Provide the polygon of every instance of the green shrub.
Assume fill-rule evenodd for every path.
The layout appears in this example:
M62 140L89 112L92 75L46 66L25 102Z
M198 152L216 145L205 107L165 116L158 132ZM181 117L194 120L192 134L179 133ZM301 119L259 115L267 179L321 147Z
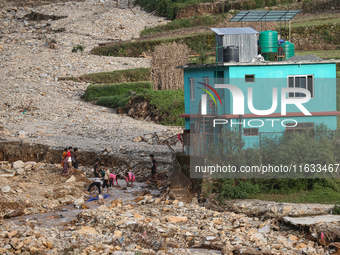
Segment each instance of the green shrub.
M184 118L177 116L185 113L184 100L184 90L159 90L155 91L151 90L147 90L144 96L149 101L151 106L153 110L156 115L164 115L165 117L161 123L167 125L171 125L184 126Z
M121 70L109 72L105 72L86 74L78 78L82 79L88 81L88 82L100 84L101 83L114 83L131 82L150 81L150 68L134 68L136 69L131 69Z
M131 97L132 96L121 95L118 95L114 96L101 97L97 100L96 104L98 105L110 107L115 108L121 107L125 107L129 101Z
M334 215L340 215L340 206L338 205L334 205L333 212Z
M81 45L77 45L73 47L72 50L73 53L77 53L78 51L78 50L82 52L83 52L85 48L85 46Z
M131 82L129 83L117 83L113 84L97 85L89 85L85 92L84 97L85 101L89 101L97 99L101 97L120 95L124 95L128 93L129 93L130 90L135 92L137 93L141 93L148 89L151 89L152 85L151 82Z
M252 195L257 193L260 191L259 187L255 184L251 183L251 181L240 181L237 183L238 180L234 179L221 179L220 182L221 185L219 195L221 200L222 199L244 199L248 198Z

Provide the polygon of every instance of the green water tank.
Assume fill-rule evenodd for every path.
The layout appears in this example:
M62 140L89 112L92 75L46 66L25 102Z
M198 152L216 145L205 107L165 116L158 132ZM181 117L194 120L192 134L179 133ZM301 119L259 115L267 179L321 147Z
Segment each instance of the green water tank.
M288 59L294 56L295 52L295 48L293 43L291 43L288 41L286 41L283 45L283 49L285 53L285 59Z
M265 31L260 32L259 39L259 45L261 48L261 53L274 53L278 52L278 32L276 31L267 30Z

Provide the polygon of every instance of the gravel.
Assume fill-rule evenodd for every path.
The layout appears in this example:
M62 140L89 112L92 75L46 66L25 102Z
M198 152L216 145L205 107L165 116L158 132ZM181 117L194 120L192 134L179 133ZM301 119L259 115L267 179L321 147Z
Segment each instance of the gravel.
M291 62L302 61L322 61L323 59L314 55L306 55L304 56L296 55L292 57L285 61Z
M169 151L167 147L133 142L134 138L148 134L160 133L165 137L180 132L182 128L164 126L142 120L136 120L126 116L116 114L113 109L97 106L83 101L81 97L89 84L84 82L65 81L58 81L58 77L77 76L87 73L110 71L141 67L150 67L150 60L143 58L129 58L109 57L90 55L91 49L99 43L111 40L127 40L139 37L140 31L147 27L167 23L164 18L152 16L136 7L127 8L127 1L119 1L119 8L115 8L117 3L113 1L105 1L90 0L83 2L72 2L51 4L32 8L26 7L14 7L0 10L0 93L2 99L0 103L0 133L3 139L10 140L22 139L26 142L43 144L58 147L74 146L89 151L109 147L116 153L125 152L144 151L156 153ZM24 17L32 12L46 15L67 16L67 18L52 20L31 21ZM85 48L84 52L72 53L73 47L81 43Z

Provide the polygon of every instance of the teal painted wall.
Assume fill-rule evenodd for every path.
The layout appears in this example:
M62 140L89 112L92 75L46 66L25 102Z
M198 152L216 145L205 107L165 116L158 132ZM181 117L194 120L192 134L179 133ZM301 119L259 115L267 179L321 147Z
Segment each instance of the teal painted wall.
M198 114L199 104L201 99L201 95L205 92L198 88L204 88L204 86L198 83L203 81L203 77L209 77L210 86L214 87L216 83L224 83L224 79L229 77L229 67L203 67L198 68L194 68L184 69L184 81L185 103L185 114ZM220 96L222 101L222 107L219 102L217 109L219 114L223 114L227 112L230 112L230 108L227 109L227 104L225 104L226 100L226 94L229 97L230 92L226 90L222 89L215 89ZM195 81L195 100L190 100L190 92L189 79L194 77ZM190 122L189 118L185 118L185 128L188 129L190 128ZM221 75L221 71L224 77L220 79ZM216 80L216 74L218 78ZM216 101L218 99L215 97Z
M309 102L302 104L309 112L332 111L336 111L336 68L335 64L311 64L301 65L297 64L295 65L283 65L251 66L231 66L229 84L235 85L241 89L244 95L245 101L245 113L250 113L247 103L248 95L247 91L249 86L253 88L253 104L256 110L263 110L269 109L272 105L272 87L278 87L278 104L275 112L277 113L281 112L281 88L287 88L287 76L292 75L314 75L314 97ZM246 74L255 74L255 83L246 83L244 79ZM287 105L287 112L302 112L294 105ZM226 103L231 110L232 108L233 98L231 96Z
M198 114L198 107L201 96L204 92L197 87L204 87L196 82L203 82L202 77L209 77L211 86L214 86L215 70L223 71L224 75L224 84L230 84L235 85L241 89L245 98L245 113L251 113L248 108L247 101L247 91L248 87L253 87L253 103L255 108L259 110L265 110L270 108L272 104L272 87L278 87L278 103L275 113L281 112L281 88L287 88L287 75L314 75L314 97L308 102L302 105L310 112L336 111L336 64L311 64L301 65L297 64L291 65L240 66L220 67L214 67L192 68L184 69L185 108L185 113L190 114ZM293 117L299 122L306 122L323 123L332 129L336 129L337 125L336 116L327 116L307 117ZM232 114L232 97L230 91L226 89L216 89L222 98L223 106L218 105L218 114ZM273 129L270 122L265 122L265 125L259 129L259 132L284 132L284 128L280 125L275 125ZM190 101L189 77L195 78L195 101ZM245 83L245 74L255 74L255 83ZM287 105L287 112L302 112L294 105ZM186 117L185 124L185 128L189 130L190 126L190 119ZM251 144L250 140L255 139L254 137L244 137L248 144L248 148ZM250 128L247 124L245 128ZM260 118L264 120L268 118ZM194 123L194 118L191 122Z

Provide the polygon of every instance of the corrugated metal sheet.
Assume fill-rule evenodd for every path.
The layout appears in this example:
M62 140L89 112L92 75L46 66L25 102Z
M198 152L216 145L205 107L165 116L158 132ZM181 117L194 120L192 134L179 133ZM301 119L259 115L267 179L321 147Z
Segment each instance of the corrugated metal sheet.
M235 34L233 35L225 35L223 36L215 35L216 41L218 43L218 47L220 47L218 50L218 60L219 62L223 62L223 49L222 45L225 47L234 45L239 47L239 61L242 62L249 62L258 55L257 36L256 34Z
M238 27L234 28L211 28L211 30L215 32L218 35L234 35L251 34L259 34L259 32L250 27Z

